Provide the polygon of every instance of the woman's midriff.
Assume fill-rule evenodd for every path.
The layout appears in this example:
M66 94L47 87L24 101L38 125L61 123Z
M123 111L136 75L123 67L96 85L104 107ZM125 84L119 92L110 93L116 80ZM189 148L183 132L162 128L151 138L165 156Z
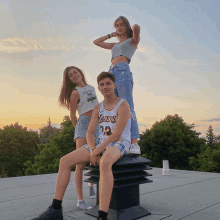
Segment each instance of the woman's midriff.
M92 116L92 114L93 110L91 110L82 114L83 115L90 117Z
M120 62L125 62L129 63L129 61L127 57L123 56L116 56L118 57L114 57L111 62L111 64L122 63Z

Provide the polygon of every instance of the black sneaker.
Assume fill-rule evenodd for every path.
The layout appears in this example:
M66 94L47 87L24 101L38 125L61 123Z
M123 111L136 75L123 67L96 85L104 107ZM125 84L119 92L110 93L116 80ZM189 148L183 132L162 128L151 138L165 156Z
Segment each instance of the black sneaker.
M63 220L63 213L62 206L61 209L58 210L54 209L51 205L46 211L37 217L32 219L33 220Z

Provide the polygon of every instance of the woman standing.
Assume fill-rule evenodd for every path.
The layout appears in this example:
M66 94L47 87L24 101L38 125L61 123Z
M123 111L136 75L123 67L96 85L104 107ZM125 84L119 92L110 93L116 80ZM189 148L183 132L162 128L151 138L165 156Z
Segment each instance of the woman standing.
M94 44L105 49L108 49L112 51L111 65L108 71L113 74L115 77L117 87L115 90L115 94L119 97L125 99L129 104L131 112L132 117L131 118L131 145L128 153L140 154L140 148L136 140L139 138L139 130L135 112L134 109L133 98L132 94L133 88L133 79L132 74L130 71L129 64L131 59L135 52L140 41L140 26L136 24L131 28L129 21L124 16L119 16L114 23L115 30L117 31L94 40ZM105 41L113 37L117 37L120 43L106 43Z
M70 116L72 123L75 128L74 138L76 142L76 148L78 149L88 142L86 142L86 134L92 114L94 107L99 104L96 95L94 87L86 83L85 77L81 69L74 66L69 66L64 70L63 79L63 83L60 94L59 98L59 102L61 106L68 108L70 111ZM89 209L93 207L86 203L83 197L83 171L86 163L76 164L75 175L75 182L77 193L78 200L77 201L77 207L81 209ZM94 198L95 194L92 183L89 183L90 193L90 198ZM95 137L98 137L99 131L97 126L96 134L95 132ZM77 119L76 114L76 109L79 115L79 119Z

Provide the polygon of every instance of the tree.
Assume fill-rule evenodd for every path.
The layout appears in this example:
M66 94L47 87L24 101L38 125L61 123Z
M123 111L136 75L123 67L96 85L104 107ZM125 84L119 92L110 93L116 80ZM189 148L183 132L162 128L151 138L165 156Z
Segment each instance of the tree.
M61 124L61 129L57 129L53 135L49 137L49 140L47 144L40 144L39 147L40 154L35 156L35 162L33 163L30 161L25 162L26 168L25 174L28 175L38 174L49 173L54 173L58 172L60 158L70 152L76 149L76 144L74 140L73 141L74 135L74 128L70 119L69 116L65 116L62 123ZM75 168L74 166L73 171Z
M13 125L12 123L10 126L5 126L3 130L0 131L0 175L3 177L8 177L19 176L24 175L25 168L24 163L28 160L33 161L34 159L35 153L38 152L37 144L39 143L39 137L37 133L33 131L27 131L27 127L23 128L20 124L19 126L18 122Z
M50 120L50 116L49 119L47 123L48 124L42 127L43 128L39 128L40 142L44 144L45 143L47 143L50 137L54 134L57 129L58 128L52 127L52 125Z
M211 125L210 125L207 131L206 135L207 145L210 147L214 147L216 142L217 142L217 136L215 136L213 131L214 131Z
M219 138L215 136L213 132L212 126L210 125L207 131L206 136L207 140L206 143L204 143L201 149L201 151L197 156L191 157L189 158L190 164L190 165L193 169L194 170L198 171L211 172L220 172L220 143L216 140Z
M141 137L139 143L141 150L142 154L146 154L148 159L152 160L155 167L162 167L162 160L166 159L170 161L169 162L170 168L177 169L190 169L188 158L194 156L198 154L202 145L206 140L199 138L199 133L193 130L195 124L189 125L184 122L182 118L175 114L174 116L170 115L166 116L163 120L154 124L151 129L147 129Z

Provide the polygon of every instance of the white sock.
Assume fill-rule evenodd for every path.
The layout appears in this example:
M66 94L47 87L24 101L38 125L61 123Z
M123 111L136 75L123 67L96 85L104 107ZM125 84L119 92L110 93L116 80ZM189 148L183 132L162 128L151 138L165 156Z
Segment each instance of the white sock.
M85 200L83 199L82 200L78 200L76 201L81 202Z

